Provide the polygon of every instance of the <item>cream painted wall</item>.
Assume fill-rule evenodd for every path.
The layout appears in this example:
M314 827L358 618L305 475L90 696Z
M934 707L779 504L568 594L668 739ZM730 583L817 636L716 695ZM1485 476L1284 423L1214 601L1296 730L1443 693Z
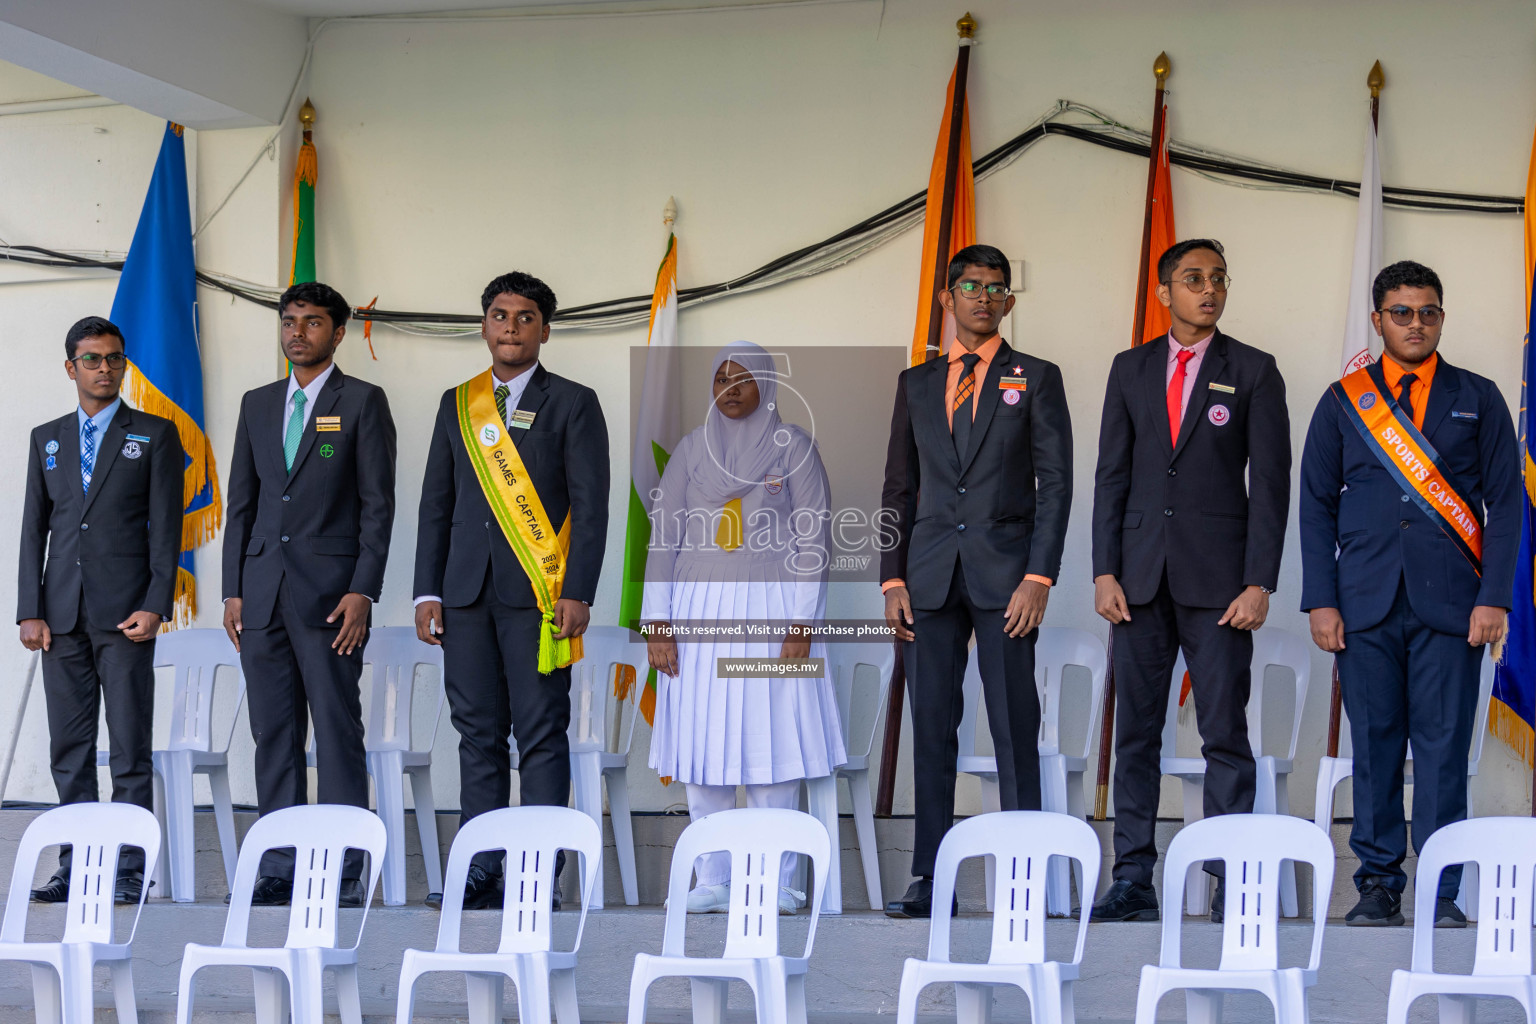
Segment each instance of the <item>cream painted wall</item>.
M568 305L649 291L661 246L660 206L678 197L681 284L713 283L828 235L923 186L962 9L919 0L870 1L769 10L468 22L331 24L319 35L308 90L318 108L320 274L352 300L391 308L473 312L484 281L513 266L544 276ZM1521 191L1536 111L1536 4L1492 1L1450 10L1437 2L1078 4L975 0L981 40L972 62L972 134L977 155L1014 135L1062 96L1141 126L1149 121L1152 59L1163 48L1173 57L1171 130L1178 139L1343 179L1359 174L1366 69L1380 57L1389 76L1382 109L1382 164L1387 183L1511 194ZM1146 164L1120 153L1050 138L977 188L978 234L1026 263L1012 342L1062 365L1076 429L1076 497L1065 566L1046 621L1106 632L1092 612L1088 528L1099 408L1107 365L1128 338ZM1344 197L1231 188L1179 170L1173 180L1179 234L1222 238L1236 282L1223 328L1276 354L1288 382L1296 453L1313 406L1337 368L1356 204ZM123 107L0 119L0 236L11 242L124 250L132 233L161 126ZM855 263L813 279L688 310L680 320L683 343L904 344L910 337L919 240L915 231ZM1520 219L1386 211L1386 258L1417 257L1439 269L1447 288L1446 358L1494 378L1516 402L1523 317ZM428 340L380 328L372 362L357 331L342 350L345 369L387 387L400 431L400 512L378 623L408 623L416 508L432 413L442 391L485 365L479 340ZM69 407L55 351L69 321L110 306L112 280L0 285L0 320L14 373L37 383L0 410L0 470L17 483L0 512L0 536L14 536L20 512L21 440L29 427ZM544 361L598 389L608 415L615 483L609 556L593 621L615 620L628 452L628 346L643 344L643 329L599 333L556 330ZM276 161L264 161L199 242L199 264L266 282L284 278L292 137ZM274 317L206 290L202 310L209 430L227 461L239 395L274 374ZM198 206L206 214L267 137L254 130L201 133L197 140ZM1316 654L1293 792L1293 811L1307 813L1327 714L1327 660ZM1529 807L1529 774L1493 741L1475 788L1478 811L1521 813ZM40 701L34 701L9 797L51 799ZM1294 521L1271 622L1305 633ZM456 805L454 734L445 723L439 734L439 806ZM655 809L683 799L639 769L631 775L637 809ZM872 614L880 604L872 586L833 594L834 612ZM205 594L217 593L216 545L198 559ZM12 645L0 668L18 680L27 659ZM902 770L896 810L910 810L910 769ZM974 784L961 783L962 811L979 807ZM1181 799L1168 785L1162 813L1178 815ZM200 624L216 624L216 603L206 599Z

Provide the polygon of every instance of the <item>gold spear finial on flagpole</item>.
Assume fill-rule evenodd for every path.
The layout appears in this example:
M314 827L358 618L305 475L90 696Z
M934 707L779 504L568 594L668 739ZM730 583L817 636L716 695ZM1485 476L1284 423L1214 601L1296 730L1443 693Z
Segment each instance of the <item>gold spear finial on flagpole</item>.
M1166 52L1160 52L1154 63L1153 70L1159 88L1163 87L1171 71L1171 61Z
M663 211L663 224L669 228L676 222L678 210L675 197L669 197Z
M311 130L316 120L316 109L307 97L299 113L299 118L303 126L306 131Z
M1375 99L1379 98L1380 92L1385 83L1385 77L1381 63L1378 59L1373 65L1367 77L1367 84L1371 92L1371 97Z
M979 23L969 11L964 16L957 21L956 25L960 39L973 39Z

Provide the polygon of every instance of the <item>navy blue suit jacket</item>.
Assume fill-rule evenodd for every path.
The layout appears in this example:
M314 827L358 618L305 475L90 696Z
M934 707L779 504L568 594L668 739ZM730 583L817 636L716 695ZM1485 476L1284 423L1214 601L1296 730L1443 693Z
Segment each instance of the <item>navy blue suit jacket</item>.
M1483 525L1482 578L1440 527L1403 490L1367 444L1332 391L1323 393L1308 430L1301 466L1300 526L1303 561L1303 611L1331 606L1340 610L1347 631L1363 630L1382 622L1391 607L1402 579L1415 614L1430 627L1444 633L1466 634L1474 605L1510 608L1520 534L1521 478L1514 432L1508 407L1493 381L1449 364L1442 355L1431 380L1422 432L1439 454L1452 486L1467 500ZM1390 398L1380 366L1373 363L1371 373L1382 393Z

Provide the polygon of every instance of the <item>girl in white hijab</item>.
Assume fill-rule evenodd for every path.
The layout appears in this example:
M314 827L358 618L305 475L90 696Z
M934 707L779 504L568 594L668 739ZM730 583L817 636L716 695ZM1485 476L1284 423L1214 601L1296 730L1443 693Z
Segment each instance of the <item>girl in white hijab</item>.
M704 424L682 439L668 462L655 506L641 619L647 626L649 661L658 672L658 689L649 763L660 776L684 782L693 821L736 805L736 786L745 785L748 806L796 808L802 780L824 776L846 761L834 688L828 678L718 678L718 658L825 658L824 648L799 630L825 618L829 491L826 473L812 437L798 426L783 423L778 413L777 376L771 355L748 341L724 346L712 363L712 400ZM725 912L729 906L729 855L720 852L699 859L689 912ZM787 857L781 873L780 911L792 914L805 896L789 888L793 859ZM769 621L790 626L768 637L721 631ZM678 641L671 635L673 623L691 630ZM717 634L700 639L699 627Z

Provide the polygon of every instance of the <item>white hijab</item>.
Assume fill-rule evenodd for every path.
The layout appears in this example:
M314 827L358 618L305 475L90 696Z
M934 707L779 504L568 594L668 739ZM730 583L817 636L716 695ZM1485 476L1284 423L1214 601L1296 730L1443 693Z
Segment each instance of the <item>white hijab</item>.
M783 425L777 410L777 375L771 355L750 341L736 341L723 347L713 360L710 376L711 386L722 365L730 361L748 372L757 384L760 404L748 416L736 421L723 414L712 400L709 407L703 432L706 450L692 469L692 484L710 506L720 506L732 498L742 496L763 483L767 472L787 449L792 434Z

